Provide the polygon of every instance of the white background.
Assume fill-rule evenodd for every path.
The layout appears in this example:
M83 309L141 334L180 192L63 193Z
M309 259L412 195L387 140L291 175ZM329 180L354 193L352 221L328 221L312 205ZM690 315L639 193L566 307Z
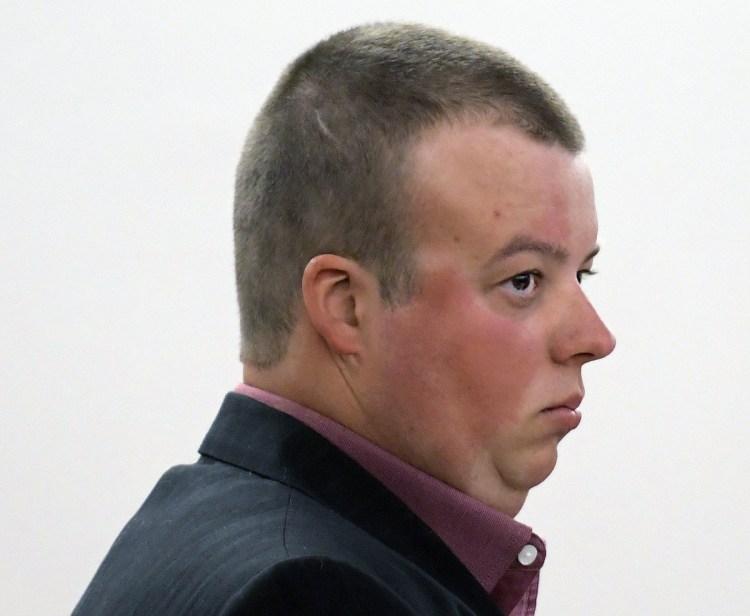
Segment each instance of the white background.
M531 497L519 517L549 540L538 611L541 616L584 614L750 614L748 503L750 411L747 377L750 214L747 195L750 92L750 6L745 0L636 2L341 0L309 2L6 2L0 7L0 409L0 523L0 614L69 614L117 533L167 466L191 460L224 395L240 378L231 249L231 206L234 168L249 124L283 67L309 45L340 28L375 19L419 20L502 46L543 75L565 97L585 127L598 195L603 251L588 289L620 343L613 356L586 369L588 390L582 426L562 444L559 468Z

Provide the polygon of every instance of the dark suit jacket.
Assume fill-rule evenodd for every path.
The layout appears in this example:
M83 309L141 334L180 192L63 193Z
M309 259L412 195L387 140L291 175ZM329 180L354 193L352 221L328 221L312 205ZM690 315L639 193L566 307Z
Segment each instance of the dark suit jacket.
M243 615L252 614L359 615L368 614L387 615L500 614L493 601L443 542L388 490L350 458L301 422L247 397L230 392L201 447L198 463L169 469L117 539L76 608L73 615Z

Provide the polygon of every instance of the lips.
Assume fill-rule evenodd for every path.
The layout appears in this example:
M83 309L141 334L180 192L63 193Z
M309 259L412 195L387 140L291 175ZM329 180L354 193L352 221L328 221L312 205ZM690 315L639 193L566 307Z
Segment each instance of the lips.
M561 431L566 432L576 428L579 424L581 420L581 415L578 409L583 399L581 394L577 393L568 397L557 403L543 409L542 414L555 422L557 429Z
M560 402L551 405L543 409L542 412L553 411L565 411L563 410L571 411L578 413L578 408L583 400L583 394L576 393L569 396Z

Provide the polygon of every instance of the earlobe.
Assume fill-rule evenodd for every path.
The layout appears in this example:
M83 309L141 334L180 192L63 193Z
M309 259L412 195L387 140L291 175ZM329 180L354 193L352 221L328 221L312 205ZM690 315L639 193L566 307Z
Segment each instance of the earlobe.
M361 340L361 313L364 300L362 287L364 271L355 261L335 255L325 254L314 257L305 268L302 279L302 292L304 304L309 320L331 350L340 355L353 355L359 353Z

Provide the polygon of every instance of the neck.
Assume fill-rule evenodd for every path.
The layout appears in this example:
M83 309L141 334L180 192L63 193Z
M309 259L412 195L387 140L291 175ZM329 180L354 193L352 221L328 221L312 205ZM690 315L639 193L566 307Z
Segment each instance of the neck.
M269 368L259 368L250 364L243 364L243 382L247 384L273 393L303 405L359 433L358 426L359 406L334 359L326 348L323 353L296 353L290 350L280 362Z

